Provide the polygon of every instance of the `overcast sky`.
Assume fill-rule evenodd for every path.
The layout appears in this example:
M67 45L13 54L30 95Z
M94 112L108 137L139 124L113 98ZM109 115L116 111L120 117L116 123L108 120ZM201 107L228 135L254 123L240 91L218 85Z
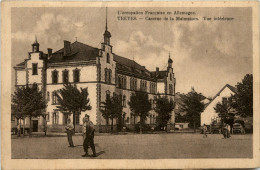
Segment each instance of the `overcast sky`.
M199 92L207 96L214 96L226 83L235 86L238 81L241 81L245 74L252 73L252 31L251 8L108 8L108 30L112 33L111 42L114 53L134 60L145 66L148 70L154 71L157 66L161 70L166 68L168 57L170 51L177 83L176 92L186 93L189 92L192 86ZM28 54L31 50L31 45L34 41L35 34L40 44L40 50L46 53L48 48L52 48L55 51L63 47L63 40L74 42L76 36L79 42L85 43L91 46L100 48L100 44L103 40L103 35L105 27L105 8L12 8L11 26L12 38L12 67L28 58ZM193 17L198 17L200 21L148 21L144 20L132 21L117 21L118 11L143 11L147 10L152 11L189 11L197 13ZM202 16L218 16L233 17L234 21L203 21ZM14 82L14 75L11 80Z

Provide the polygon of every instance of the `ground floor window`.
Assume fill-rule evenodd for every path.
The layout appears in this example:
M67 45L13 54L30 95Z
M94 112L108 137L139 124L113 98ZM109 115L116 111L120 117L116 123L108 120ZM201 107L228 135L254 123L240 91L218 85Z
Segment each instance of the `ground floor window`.
M53 124L58 124L58 114L59 113L55 112L53 114Z

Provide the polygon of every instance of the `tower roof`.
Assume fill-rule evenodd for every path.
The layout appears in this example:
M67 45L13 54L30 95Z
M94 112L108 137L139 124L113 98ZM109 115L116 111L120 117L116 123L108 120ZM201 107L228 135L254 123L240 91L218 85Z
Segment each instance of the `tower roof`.
M168 63L173 63L173 61L170 56L170 52L169 55Z
M37 36L35 36L35 42L31 45L39 45L38 41L37 40Z

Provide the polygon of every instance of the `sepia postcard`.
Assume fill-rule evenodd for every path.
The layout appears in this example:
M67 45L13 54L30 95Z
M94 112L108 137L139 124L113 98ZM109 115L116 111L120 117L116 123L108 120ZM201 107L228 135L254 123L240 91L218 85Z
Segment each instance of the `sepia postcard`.
M34 1L3 1L1 5L1 127L1 168L6 169L186 169L235 168L256 168L260 166L259 105L260 90L259 83L259 2L253 1L223 2L219 1L203 2L182 1L178 2L90 2L84 1L78 2L58 1L54 2Z

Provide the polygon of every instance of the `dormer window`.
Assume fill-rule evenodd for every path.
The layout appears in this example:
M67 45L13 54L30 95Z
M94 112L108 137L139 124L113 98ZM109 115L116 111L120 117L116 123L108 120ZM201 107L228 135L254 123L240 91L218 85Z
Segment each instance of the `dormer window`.
M38 64L37 63L33 63L32 66L32 75L38 75Z
M107 63L110 63L110 56L108 52L107 55Z

